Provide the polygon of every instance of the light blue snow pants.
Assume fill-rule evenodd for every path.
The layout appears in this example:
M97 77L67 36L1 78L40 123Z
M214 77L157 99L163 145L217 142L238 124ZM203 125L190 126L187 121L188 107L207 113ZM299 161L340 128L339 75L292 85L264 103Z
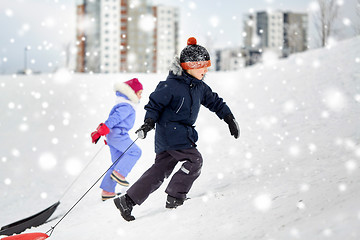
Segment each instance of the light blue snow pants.
M107 142L110 149L111 157L112 162L118 161L112 168L108 170L101 183L100 188L106 191L111 192L115 192L115 189L117 182L111 179L111 173L115 170L125 177L128 175L138 160L141 156L142 152L140 148L135 144L134 144L127 150L125 154L122 153L134 142L130 138L128 134L122 135L122 137L112 142ZM118 159L121 156L119 160Z

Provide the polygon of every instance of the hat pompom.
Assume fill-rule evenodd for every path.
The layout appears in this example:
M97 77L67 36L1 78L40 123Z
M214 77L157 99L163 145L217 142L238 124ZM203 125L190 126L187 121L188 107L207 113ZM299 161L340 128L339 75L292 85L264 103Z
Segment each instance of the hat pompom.
M196 38L192 37L190 37L187 41L187 45L196 45L197 43L197 42Z

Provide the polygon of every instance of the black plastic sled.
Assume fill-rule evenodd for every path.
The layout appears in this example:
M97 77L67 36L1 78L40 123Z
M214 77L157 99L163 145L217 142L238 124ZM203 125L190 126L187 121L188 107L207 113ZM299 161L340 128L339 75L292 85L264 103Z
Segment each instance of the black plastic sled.
M5 226L1 227L0 232L0 236L5 235L9 236L14 234L18 234L26 230L27 228L36 227L46 222L54 212L60 203L60 201L59 201L54 204L46 209L36 214L29 217L10 224Z

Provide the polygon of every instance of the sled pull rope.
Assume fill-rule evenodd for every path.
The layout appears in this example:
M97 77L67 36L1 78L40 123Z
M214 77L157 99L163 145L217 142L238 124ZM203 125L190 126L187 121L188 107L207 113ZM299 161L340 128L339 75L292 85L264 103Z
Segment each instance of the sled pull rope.
M83 173L94 160L104 147L106 145L104 144L96 153L94 156L87 164L76 178L64 192L59 201L61 201L67 193L77 181Z
M135 143L138 139L138 136L126 149L108 169L96 180L93 184L79 199L62 217L52 228L45 233L50 237L54 230L57 226L70 212L87 194L104 176L111 168L117 164L120 159Z

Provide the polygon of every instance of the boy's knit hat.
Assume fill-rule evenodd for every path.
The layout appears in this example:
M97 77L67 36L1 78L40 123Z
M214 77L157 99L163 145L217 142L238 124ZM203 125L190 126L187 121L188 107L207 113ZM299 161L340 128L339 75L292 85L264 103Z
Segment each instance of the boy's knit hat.
M125 82L124 83L130 86L134 91L136 94L139 90L143 90L143 86L142 85L137 78L134 78Z
M211 66L210 56L207 50L203 47L199 45L197 45L197 41L194 37L190 37L187 41L187 45L182 51L180 55L180 63L181 67L185 70L193 69L197 69Z

